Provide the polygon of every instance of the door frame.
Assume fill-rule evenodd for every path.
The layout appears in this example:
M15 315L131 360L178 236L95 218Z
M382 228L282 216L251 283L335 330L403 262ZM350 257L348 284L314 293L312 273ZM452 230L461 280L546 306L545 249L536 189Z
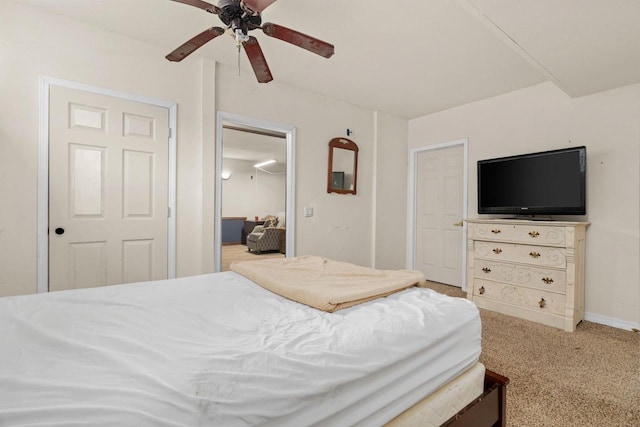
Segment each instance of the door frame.
M216 120L215 174L215 198L214 221L214 272L220 272L222 268L222 180L221 176L223 159L223 124L229 124L264 129L270 131L286 134L287 154L286 177L286 202L285 206L286 224L286 257L295 256L295 148L296 127L235 114L218 110Z
M169 180L168 197L167 258L167 278L176 278L176 179L177 103L114 90L77 82L41 75L39 79L39 104L38 108L39 118L37 198L37 293L43 293L49 291L49 171L49 123L50 115L49 102L51 86L58 86L152 105L168 109L169 116L168 167Z
M407 268L414 270L416 265L416 213L417 205L416 201L417 179L417 164L418 154L424 152L445 149L457 146L463 146L463 188L462 201L463 199L462 214L463 217L468 213L468 138L415 148L410 150L409 155L409 192L408 197L409 203L408 210L407 233L408 237L407 242ZM462 239L461 243L462 247L462 283L462 290L466 291L467 287L466 282L466 271L467 257L466 253L467 229L467 224L463 220L462 233Z

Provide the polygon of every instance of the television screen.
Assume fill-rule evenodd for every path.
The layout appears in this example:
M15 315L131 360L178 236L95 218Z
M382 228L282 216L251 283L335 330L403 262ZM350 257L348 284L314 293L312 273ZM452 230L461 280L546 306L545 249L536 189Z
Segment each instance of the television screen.
M344 189L344 183L345 173L343 172L332 172L332 189Z
M539 215L565 214L582 215L586 214L585 185L586 163L586 147L575 147L571 148L478 161L478 214L506 214Z

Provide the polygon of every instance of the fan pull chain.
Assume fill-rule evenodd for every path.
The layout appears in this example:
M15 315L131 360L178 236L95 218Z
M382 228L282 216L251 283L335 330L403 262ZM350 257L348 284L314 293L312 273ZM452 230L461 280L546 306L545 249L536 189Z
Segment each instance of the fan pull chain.
M238 65L238 74L240 77L241 73L241 58L240 60L241 52L240 54L241 49L241 45L244 41L248 39L248 37L244 34L240 28L235 28L234 30L234 34L236 42L238 53L237 61Z

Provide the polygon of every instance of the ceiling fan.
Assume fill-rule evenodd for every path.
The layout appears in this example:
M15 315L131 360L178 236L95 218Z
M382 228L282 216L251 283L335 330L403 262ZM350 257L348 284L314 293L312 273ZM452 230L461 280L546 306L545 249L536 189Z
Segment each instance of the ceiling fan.
M326 58L331 57L334 53L334 45L288 28L272 23L262 23L261 12L277 0L220 0L216 6L201 0L172 0L177 2L193 6L217 15L227 28L212 27L193 37L166 56L169 61L180 61L208 42L230 30L235 38L239 50L242 44L259 83L266 83L273 80L270 70L258 41L255 37L248 35L248 32L257 29L261 29L265 35L290 43Z

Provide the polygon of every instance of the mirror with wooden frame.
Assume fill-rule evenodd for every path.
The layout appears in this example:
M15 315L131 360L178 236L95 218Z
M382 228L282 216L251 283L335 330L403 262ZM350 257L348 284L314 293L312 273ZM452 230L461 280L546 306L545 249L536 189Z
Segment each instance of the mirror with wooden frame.
M328 179L327 184L327 193L352 194L356 194L358 154L359 149L356 143L346 138L333 138L329 143Z

